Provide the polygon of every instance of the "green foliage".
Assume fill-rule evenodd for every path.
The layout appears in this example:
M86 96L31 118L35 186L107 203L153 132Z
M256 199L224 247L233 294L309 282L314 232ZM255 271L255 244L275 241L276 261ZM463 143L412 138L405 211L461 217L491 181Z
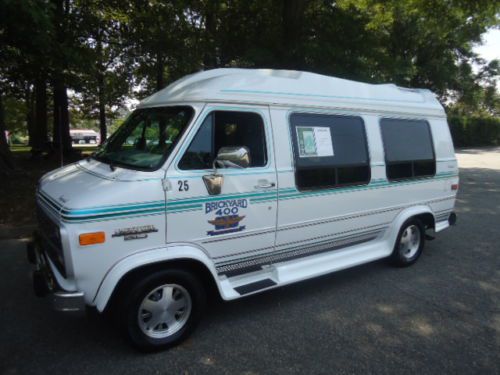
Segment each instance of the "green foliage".
M11 0L1 0L0 5L0 43L2 50L0 57L0 77L4 83L4 88L8 87L15 90L15 86L26 80L33 80L39 71L45 69L47 53L51 46L51 41L54 32L50 17L53 8L51 3L41 0L25 0L21 1Z
M11 96L4 99L4 105L6 109L5 116L6 130L12 133L24 133L26 126L26 109L24 101Z
M127 62L134 67L134 84L139 87L139 95L144 96L165 87L167 83L201 68L200 60L196 53L201 49L195 47L197 37L191 22L195 22L195 14L190 20L190 10L187 2L181 0L171 1L152 0L145 2L123 2L121 8L128 21L126 34L125 38L131 47Z
M497 84L500 70L498 60L488 64L473 53L472 47L490 27L499 27L500 2L494 1L449 0L445 1L417 0L261 0L257 1L237 0L122 0L0 0L0 89L5 98L6 122L9 129L26 128L28 113L34 109L34 87L37 80L47 85L50 98L57 83L70 90L70 121L72 126L106 130L107 125L112 130L125 116L124 104L130 96L141 98L164 87L179 77L204 69L220 67L242 67L296 69L375 83L391 82L404 86L429 88L438 94L452 116L482 118L500 116L500 102ZM46 107L53 108L50 99Z
M466 115L481 116L492 116L496 117L500 116L500 96L497 87L497 83L500 71L500 61L494 60L482 68L477 75L472 75L468 68L466 73L461 75L463 80L462 85L462 91L457 93L454 102L449 108L449 112L455 115L468 116Z
M476 117L454 116L450 116L448 120L455 147L497 146L500 145L500 118L488 117Z
M124 122L126 118L127 117L123 116L112 121L112 122L108 128L108 132L111 134L115 132Z
M82 24L80 34L82 41L82 53L86 61L92 61L92 64L82 63L78 70L78 77L79 87L76 88L79 93L72 98L72 103L80 113L84 113L89 118L98 120L102 109L105 113L105 117L109 119L115 118L130 92L132 66L128 62L128 56L131 52L130 42L126 40L128 17L122 10L109 1L97 0L80 0L76 2Z

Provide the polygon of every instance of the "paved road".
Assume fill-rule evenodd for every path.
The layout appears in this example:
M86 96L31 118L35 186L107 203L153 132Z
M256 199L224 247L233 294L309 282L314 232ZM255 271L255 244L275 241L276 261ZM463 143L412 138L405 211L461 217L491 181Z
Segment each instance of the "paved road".
M0 374L59 373L125 374L132 373L185 374L281 374L404 373L500 373L500 205L500 152L494 150L488 153L467 149L459 155L461 165L461 185L457 209L460 225L439 235L436 240L427 243L427 249L416 265L406 269L392 269L381 261L231 303L212 302L207 317L189 341L167 352L145 355L133 351L120 336L101 319L64 316L51 312L43 301L32 296L29 269L24 257L24 246L21 240L5 240L0 242L0 302Z

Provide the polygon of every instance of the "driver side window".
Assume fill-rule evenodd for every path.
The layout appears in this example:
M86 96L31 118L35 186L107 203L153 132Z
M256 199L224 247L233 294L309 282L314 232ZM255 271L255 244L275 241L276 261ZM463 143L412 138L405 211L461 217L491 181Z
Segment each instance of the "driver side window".
M220 111L214 111L207 116L201 126L179 163L180 170L199 170L212 169L214 160L217 155L218 151L221 147L238 146L244 146L248 148L250 152L250 167L261 167L267 165L267 156L264 124L261 116L256 113L250 112Z

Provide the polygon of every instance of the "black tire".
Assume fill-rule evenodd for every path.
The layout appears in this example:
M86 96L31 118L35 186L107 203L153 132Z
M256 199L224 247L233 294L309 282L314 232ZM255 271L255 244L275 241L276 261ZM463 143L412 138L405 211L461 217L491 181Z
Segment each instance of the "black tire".
M164 349L177 345L189 336L194 330L202 316L206 305L206 294L202 284L193 274L187 271L179 269L170 269L172 270L157 271L145 277L132 286L129 292L124 293L122 298L121 309L123 320L124 329L133 346L144 351L150 351ZM189 294L190 300L190 313L181 329L168 336L164 337L152 337L144 333L139 322L139 310L143 301L154 290L166 284L171 285L177 285L183 288Z
M392 254L389 259L391 264L398 267L406 267L411 265L417 261L423 250L425 243L425 228L419 219L415 218L410 218L402 225L397 237ZM415 233L418 231L419 240L416 252L413 250L408 250L408 246L406 244L402 244L402 240L411 233Z

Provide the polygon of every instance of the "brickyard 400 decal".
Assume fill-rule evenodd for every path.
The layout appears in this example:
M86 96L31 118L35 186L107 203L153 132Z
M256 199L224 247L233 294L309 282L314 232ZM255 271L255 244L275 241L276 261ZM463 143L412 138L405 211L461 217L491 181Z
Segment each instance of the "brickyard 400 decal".
M240 215L242 210L248 208L248 203L247 199L232 199L215 202L205 203L205 214L215 213L215 217L207 222L214 226L214 229L207 231L207 235L212 236L237 232L245 230L245 225L239 225L240 223L245 217L244 215Z

